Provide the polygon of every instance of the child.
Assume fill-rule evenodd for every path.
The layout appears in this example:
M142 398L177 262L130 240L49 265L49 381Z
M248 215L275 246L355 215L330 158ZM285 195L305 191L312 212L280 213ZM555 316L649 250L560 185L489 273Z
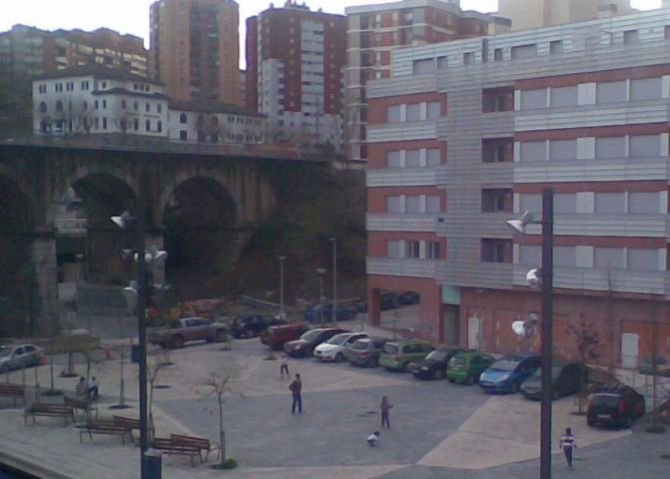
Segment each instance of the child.
M280 367L280 379L283 379L285 373L287 378L291 378L290 377L289 371L287 363L287 358L285 354L281 354Z
M569 468L572 468L573 456L573 448L577 448L573 434L572 436L571 428L567 427L565 433L560 439L559 447L563 449L567 464Z
M367 442L370 447L372 447L376 446L379 440L380 435L380 431L376 431L367 437Z

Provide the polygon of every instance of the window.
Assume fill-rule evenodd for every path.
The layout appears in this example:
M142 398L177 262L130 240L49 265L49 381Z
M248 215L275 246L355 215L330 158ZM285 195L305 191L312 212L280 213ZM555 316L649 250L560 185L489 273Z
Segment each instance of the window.
M629 148L630 150L629 157L634 158L653 157L657 157L661 155L660 150L660 135L635 135L629 137Z
M529 45L516 46L511 48L511 59L518 59L529 58L537 56L537 44L527 44Z
M107 101L103 99L102 104L102 108L105 109L107 108Z
M625 151L625 137L621 136L622 137L608 137L596 138L596 159L602 159L623 158L626 156Z
M440 211L440 197L436 195L428 195L430 196L426 196L426 213L439 213Z
M626 81L618 81L614 82L597 83L596 94L596 100L597 104L603 104L621 102L626 101L627 97L626 88Z
M572 106L577 105L578 101L578 88L575 84L575 86L559 87L551 88L550 92L551 94L551 107L557 107Z
M642 248L628 248L627 253L627 269L635 271L659 271L659 253L658 249Z
M145 106L145 112L150 112L151 110L150 104L148 103L146 103Z
M136 117L133 121L133 129L136 131L140 130L139 129L139 121Z
M526 211L529 211L535 214L541 214L542 210L542 194L521 194L519 204L519 211L522 213Z
M440 257L440 242L429 241L427 242L426 243L426 259L439 259Z
M137 101L135 101L134 104L134 110L137 111L138 111L139 107L139 105Z
M524 162L527 161L542 161L546 160L546 141L534 141L532 142L522 142L520 145L520 161Z
M387 168L400 168L402 167L401 162L400 151L388 151L386 154L386 164Z
M145 119L145 131L150 131L151 129L151 120L147 119L146 121Z
M387 107L386 115L386 119L387 123L397 123L401 121L401 115L400 117L401 110L401 106L399 105L393 105L395 106L391 106Z
M550 160L575 160L577 157L577 140L555 140L550 142Z
M430 58L426 59L417 60L413 61L413 74L417 75L420 74L425 74L434 73L436 69L436 64L434 58Z
M637 79L630 80L630 100L640 100L661 98L662 85L660 76L655 78Z
M395 240L397 241L389 241L387 244L387 256L393 258L399 258L403 257L401 248L402 243L403 242Z
M503 49L501 48L495 48L494 51L494 61L502 61L503 59Z
M660 211L660 207L659 194L656 192L629 192L628 197L628 213L633 214L658 214Z
M443 70L447 69L448 65L448 60L447 56L438 56L436 60L437 64L437 70Z
M575 214L577 211L577 195L574 193L560 193L554 195L554 212L558 214Z
M402 209L401 196L386 196L386 211L389 213L403 213Z
M415 241L411 240L405 242L405 257L410 258L420 258L420 241Z
M426 155L427 156L426 160L427 166L437 166L441 164L441 150L439 149L428 149Z
M100 88L105 89L107 88L107 84L104 80L102 83L102 87Z
M406 122L421 121L421 106L418 102L414 104L410 104L406 105Z
M624 269L624 248L606 247L594 247L594 267L602 269Z
M87 101L84 101L83 104L83 110L86 111L88 110L88 105Z
M563 41L561 40L550 41L550 55L559 54L563 52Z
M502 239L491 239L485 238L481 240L481 262L506 263L512 263L512 240Z
M187 115L185 113L181 113L179 119L180 117L180 124L187 124Z
M521 103L520 110L541 109L547 107L547 90L543 88L544 89L528 90L521 91Z
M125 110L127 105L126 104L126 100L121 100L121 109L124 109Z
M482 91L482 112L486 113L495 112L512 111L514 108L514 91L513 87L504 88L484 89Z
M46 113L47 111L47 106L45 102L41 102L39 105L39 113Z
M162 113L162 106L163 105L159 104L157 106L157 111L158 113Z
M103 129L106 130L107 128L107 118L105 117L103 117L102 122Z
M507 212L511 213L513 209L513 204L512 200L513 196L512 189L483 189L481 193L481 212Z
M470 65L474 64L475 57L473 52L467 52L463 54L463 64L466 65Z
M162 132L162 121L158 120L160 121L157 121L157 132Z
M596 213L607 214L620 214L625 212L625 194L622 192L595 192L594 207Z
M623 38L623 44L625 45L629 45L637 43L639 40L639 35L638 30L627 30L629 31L624 31Z
M99 102L100 101L96 100L94 102L94 109L97 110L99 109Z
M439 102L430 102L428 103L427 104L427 119L430 120L436 119L440 117L441 115L441 103Z
M421 197L417 195L407 196L406 198L405 213L421 213Z
M406 150L406 168L416 168L420 167L420 150Z
M509 138L497 138L493 139L482 139L482 162L486 163L507 162L513 161L513 139Z
M573 246L554 246L554 260L553 262L554 266L572 267L576 267L576 248Z

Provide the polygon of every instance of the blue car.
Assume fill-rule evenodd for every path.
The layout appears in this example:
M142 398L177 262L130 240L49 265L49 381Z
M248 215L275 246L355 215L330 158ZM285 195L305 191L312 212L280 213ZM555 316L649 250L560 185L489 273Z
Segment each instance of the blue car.
M492 364L489 368L482 373L479 380L479 385L487 392L514 393L519 391L521 383L538 369L541 364L541 358L539 355L530 353L520 353L506 356Z

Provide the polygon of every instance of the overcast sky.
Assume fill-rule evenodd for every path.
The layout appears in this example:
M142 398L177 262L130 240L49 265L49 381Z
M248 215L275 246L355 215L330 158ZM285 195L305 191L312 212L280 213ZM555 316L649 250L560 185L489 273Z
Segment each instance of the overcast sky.
M88 30L105 27L125 33L130 33L144 38L148 48L149 14L149 6L155 0L0 0L0 31L6 31L13 25L18 23L50 30L61 28L66 29L78 28ZM320 8L329 13L344 13L345 6L386 3L390 0L305 0L312 10ZM243 40L245 19L269 7L270 0L237 0L240 7L240 21L241 37ZM461 0L461 8L488 12L497 10L497 0ZM660 7L661 0L630 0L634 8L647 9ZM283 4L285 0L274 0L276 6ZM244 42L239 44L243 48Z

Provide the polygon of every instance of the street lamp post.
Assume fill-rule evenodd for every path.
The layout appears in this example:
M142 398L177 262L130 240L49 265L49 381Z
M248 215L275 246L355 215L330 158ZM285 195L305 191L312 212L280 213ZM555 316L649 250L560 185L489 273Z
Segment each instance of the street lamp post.
M323 321L323 312L324 290L324 275L327 269L323 268L317 268L316 271L319 276L319 296L318 300L319 308L319 323L321 324Z
M542 262L540 274L535 270L529 271L526 277L531 286L536 286L539 280L541 287L542 314L541 323L541 392L540 443L540 479L551 479L551 442L553 389L552 378L553 332L553 192L553 188L544 188L542 194L542 218L541 222L533 221L532 216L529 212L525 212L519 220L511 220L506 223L518 233L525 233L525 227L529 224L542 224Z
M278 257L280 264L280 307L279 316L283 319L285 315L284 310L284 262L287 257L282 255Z
M332 320L335 324L337 320L336 316L337 312L337 241L335 237L330 237L330 240L333 244L333 297L332 316Z

